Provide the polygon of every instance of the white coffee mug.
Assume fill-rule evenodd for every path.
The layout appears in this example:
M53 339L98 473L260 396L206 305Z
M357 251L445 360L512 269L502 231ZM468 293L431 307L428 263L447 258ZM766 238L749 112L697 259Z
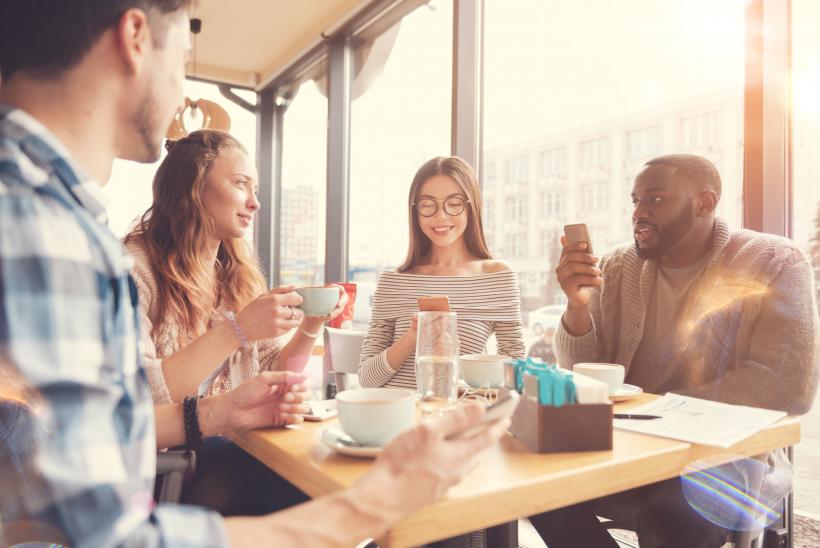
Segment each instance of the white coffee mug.
M512 359L506 356L482 354L469 354L458 357L462 379L470 386L476 388L489 387L493 389L504 385L504 362Z
M382 446L397 435L413 426L416 412L416 393L408 389L380 388L365 388L342 391L336 395L338 416L342 429L357 442L363 445Z
M624 365L607 363L578 363L573 366L573 371L598 380L607 384L610 395L615 393L622 387L625 375L625 370Z

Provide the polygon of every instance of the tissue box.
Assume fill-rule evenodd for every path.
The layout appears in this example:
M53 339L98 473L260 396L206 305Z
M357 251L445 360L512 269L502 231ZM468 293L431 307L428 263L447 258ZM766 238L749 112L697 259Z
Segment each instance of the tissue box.
M537 401L523 396L512 418L510 430L515 437L531 450L540 453L608 450L612 450L613 422L613 407L611 403L603 404L574 404L557 407L540 405Z

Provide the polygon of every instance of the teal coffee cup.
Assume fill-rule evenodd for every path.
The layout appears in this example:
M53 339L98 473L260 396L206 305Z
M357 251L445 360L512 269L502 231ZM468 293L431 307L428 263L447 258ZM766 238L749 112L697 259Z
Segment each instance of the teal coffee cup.
M319 317L328 316L335 307L339 300L340 292L338 285L329 287L306 287L296 288L295 291L303 298L303 302L297 307L303 311L305 317Z

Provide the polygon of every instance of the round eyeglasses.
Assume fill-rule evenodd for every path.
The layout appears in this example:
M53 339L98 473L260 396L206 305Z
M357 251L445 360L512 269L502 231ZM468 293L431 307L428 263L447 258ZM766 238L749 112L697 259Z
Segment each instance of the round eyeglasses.
M466 203L470 201L462 196L457 195L448 197L442 200L436 200L432 198L422 198L412 204L422 217L431 217L435 215L439 208L439 204L441 204L445 213L449 216L458 216L464 211Z

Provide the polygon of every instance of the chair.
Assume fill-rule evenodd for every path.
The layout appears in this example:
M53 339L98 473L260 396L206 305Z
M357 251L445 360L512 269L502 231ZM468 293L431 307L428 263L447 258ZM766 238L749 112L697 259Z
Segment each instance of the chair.
M326 374L326 384L331 374L335 379L336 391L340 392L349 388L349 381L347 375L352 374L357 374L362 345L366 332L325 327L323 335L324 345L324 370Z
M191 476L196 469L196 453L192 451L176 450L169 450L162 452L157 452L156 473L158 477L161 477L161 485L158 497L158 502L179 502L185 478Z

